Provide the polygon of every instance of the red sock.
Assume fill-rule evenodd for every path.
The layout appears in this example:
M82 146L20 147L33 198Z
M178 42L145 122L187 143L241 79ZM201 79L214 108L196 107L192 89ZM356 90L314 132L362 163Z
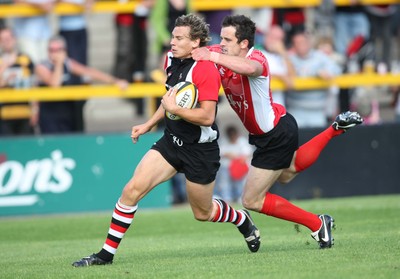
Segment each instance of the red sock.
M306 211L298 207L291 203L287 200L275 194L267 193L265 197L264 203L260 213L296 223L303 225L309 228L313 232L319 230L321 226L321 221L317 215Z
M343 130L336 130L331 126L298 148L296 155L295 164L295 168L297 172L301 172L311 166L318 158L321 152L332 138L343 133Z

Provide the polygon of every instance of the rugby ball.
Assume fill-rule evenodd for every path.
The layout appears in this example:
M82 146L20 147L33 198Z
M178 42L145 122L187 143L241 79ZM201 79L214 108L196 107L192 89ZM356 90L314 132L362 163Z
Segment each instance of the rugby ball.
M182 81L184 82L180 82L173 87L177 89L176 98L176 104L181 107L190 109L194 108L197 104L198 96L198 91L196 86L192 83L188 81ZM166 112L166 115L169 119L174 120L179 120L180 118L181 117L175 115L168 112Z

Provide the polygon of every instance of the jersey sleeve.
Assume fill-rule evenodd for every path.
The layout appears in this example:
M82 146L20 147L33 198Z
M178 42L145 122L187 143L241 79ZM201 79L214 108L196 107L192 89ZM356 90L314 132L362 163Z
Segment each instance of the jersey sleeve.
M220 45L216 44L216 45L207 46L207 47L209 51L221 53L222 51Z
M209 61L198 61L197 64L193 70L193 82L198 89L198 102L210 100L213 101L218 101L218 97L219 91L221 84L220 76L215 64Z
M262 76L268 76L269 72L269 70L268 63L266 58L262 52L258 50L254 50L247 56L247 60L248 59L259 62L262 65L263 69Z

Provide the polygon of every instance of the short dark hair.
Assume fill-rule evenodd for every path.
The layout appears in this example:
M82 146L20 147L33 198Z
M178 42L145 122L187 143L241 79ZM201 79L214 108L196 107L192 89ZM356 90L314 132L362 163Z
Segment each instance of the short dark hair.
M193 14L189 14L187 15L183 15L177 18L175 22L175 26L177 27L184 26L190 27L190 31L189 35L191 40L201 39L200 40L200 42L199 47L206 46L209 41L210 41L209 32L209 24L206 23L203 18Z
M242 15L230 15L225 17L222 23L222 27L227 27L231 26L235 28L237 30L236 31L235 35L238 40L238 44L244 40L248 40L249 43L248 46L250 48L254 46L254 41L256 29L256 25L249 17Z

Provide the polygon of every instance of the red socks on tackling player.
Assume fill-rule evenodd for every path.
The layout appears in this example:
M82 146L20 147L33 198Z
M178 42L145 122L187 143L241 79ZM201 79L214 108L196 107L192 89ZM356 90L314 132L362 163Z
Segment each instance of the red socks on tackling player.
M287 200L275 194L267 193L265 197L264 203L260 213L261 213L281 219L289 221L303 225L309 228L313 232L319 230L321 226L321 221L317 215L306 211L298 207L291 203Z
M331 126L298 148L296 155L295 162L295 168L297 172L301 172L311 166L318 158L321 152L332 138L341 134L345 131L341 130L336 130Z

